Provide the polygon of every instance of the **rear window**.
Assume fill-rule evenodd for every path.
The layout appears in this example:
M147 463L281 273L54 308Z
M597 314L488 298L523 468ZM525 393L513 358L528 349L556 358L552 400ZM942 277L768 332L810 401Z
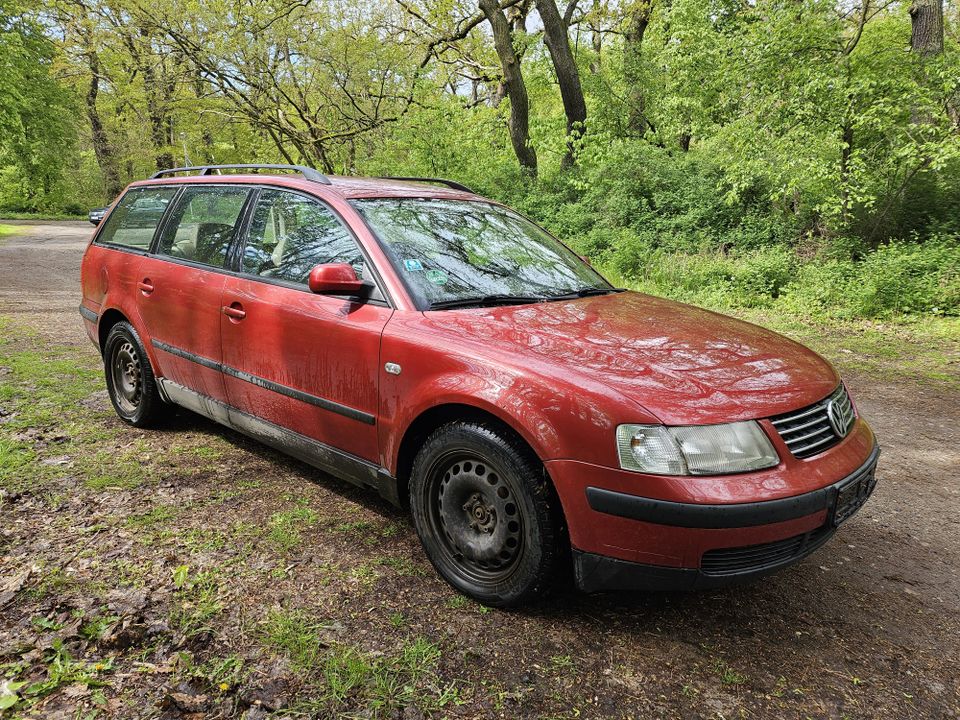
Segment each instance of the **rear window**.
M165 186L163 187L137 188L132 189L125 194L111 213L102 231L97 239L97 243L115 245L146 251L148 250L157 227L170 202L177 193L177 187Z

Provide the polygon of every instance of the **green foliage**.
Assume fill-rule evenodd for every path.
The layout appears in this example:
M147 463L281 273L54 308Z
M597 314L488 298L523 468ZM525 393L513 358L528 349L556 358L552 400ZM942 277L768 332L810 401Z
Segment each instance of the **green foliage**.
M31 683L7 681L0 683L0 711L11 708L19 703L21 697L27 705L31 705L66 686L78 686L83 689L100 688L107 684L103 677L113 670L113 658L104 661L93 663L75 659L64 646L63 641L58 638L53 641L51 647L45 652L46 678Z
M44 34L42 26L28 14L18 0L0 0L0 96L3 100L0 104L0 207L16 210L42 210L59 209L68 193L68 181L65 162L79 158L74 152L77 136L75 97L57 80L54 69L57 53L54 43Z
M121 184L181 158L195 162L295 161L349 174L448 176L522 210L624 282L650 291L720 307L765 308L839 318L889 318L911 314L957 314L956 247L960 231L960 53L955 41L960 18L955 4L945 4L946 51L930 56L912 51L909 4L851 5L828 0L769 3L692 0L652 3L642 44L626 48L625 28L644 3L594 3L578 8L579 23L570 34L588 109L586 134L576 142L577 167L561 170L568 134L556 74L540 33L516 21L513 42L520 56L530 104L530 139L541 161L538 179L521 174L509 137L510 100L502 94L496 56L484 21L462 34L477 6L436 0L344 4L328 0L290 6L271 0L251 0L243 11L250 23L237 25L230 1L159 0L155 3L45 0L43 13L18 0L0 1L0 208L75 212L106 199ZM271 522L271 538L282 550L292 549L308 519L277 515ZM639 97L646 123L640 131L628 121ZM104 131L96 143L86 123L97 115Z
M887 318L902 314L960 315L960 241L956 237L931 239L927 243L894 241L870 253L860 262L845 260L821 260L805 263L787 290L786 307L794 312L841 318Z
M718 308L773 308L796 315L824 319L880 318L889 319L911 314L960 315L960 245L956 238L936 239L924 243L895 241L868 253L862 260L813 257L804 260L789 248L774 246L726 254L717 251L696 253L666 252L633 235L621 231L613 250L607 254L611 278L642 291Z

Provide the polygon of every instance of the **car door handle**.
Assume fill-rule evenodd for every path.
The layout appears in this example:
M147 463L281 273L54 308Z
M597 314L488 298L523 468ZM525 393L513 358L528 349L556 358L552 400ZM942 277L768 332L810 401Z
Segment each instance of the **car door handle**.
M222 313L232 319L241 320L246 317L246 313L238 303L234 303L233 305L227 306L222 306Z
M137 283L137 287L144 295L148 295L154 291L154 286L149 279L145 279Z

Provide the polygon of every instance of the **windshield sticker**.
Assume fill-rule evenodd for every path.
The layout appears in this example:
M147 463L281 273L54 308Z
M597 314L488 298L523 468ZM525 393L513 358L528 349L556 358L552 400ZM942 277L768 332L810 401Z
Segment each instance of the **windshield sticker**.
M448 275L444 271L436 269L431 269L427 271L425 275L428 281L436 285L443 285L447 283L448 279Z
M410 272L423 271L423 266L420 260L416 259L404 259L404 265L405 269Z

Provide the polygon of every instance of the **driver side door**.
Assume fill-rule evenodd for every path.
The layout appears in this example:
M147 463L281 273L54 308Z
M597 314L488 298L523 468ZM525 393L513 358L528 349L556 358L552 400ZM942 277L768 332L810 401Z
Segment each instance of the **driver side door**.
M318 443L363 460L372 467L380 467L377 433L379 351L381 332L393 313L378 287L365 299L313 294L306 284L310 270L320 263L343 262L352 265L360 278L371 278L371 270L356 238L336 213L320 200L297 192L265 187L255 199L246 239L235 268L240 272L225 279L221 327L224 379L230 406L316 442L305 444L316 452Z

